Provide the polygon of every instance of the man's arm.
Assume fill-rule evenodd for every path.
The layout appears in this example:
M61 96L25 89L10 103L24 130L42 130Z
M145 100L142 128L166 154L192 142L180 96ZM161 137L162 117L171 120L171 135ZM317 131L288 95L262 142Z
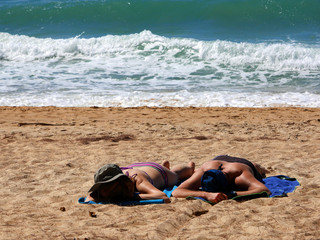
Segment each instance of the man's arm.
M188 179L185 181L177 188L172 192L172 196L178 198L185 198L189 196L196 197L200 197L212 202L216 202L215 203L228 199L227 197L228 196L223 193L214 193L202 191L198 190L201 185L201 178L203 174L203 171L199 169Z
M251 194L263 192L264 191L268 193L269 194L271 194L270 190L261 182L256 179L250 171L243 171L243 173L235 179L235 184L239 190L240 191L236 191L236 192L238 196Z

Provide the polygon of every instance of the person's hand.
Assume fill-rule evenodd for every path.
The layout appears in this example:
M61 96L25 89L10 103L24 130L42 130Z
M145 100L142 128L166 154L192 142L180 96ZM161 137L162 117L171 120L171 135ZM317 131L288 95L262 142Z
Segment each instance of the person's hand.
M207 194L207 198L206 196L207 200L208 200L212 202L217 203L221 201L226 200L228 199L227 195L221 192L217 193L213 193L209 192Z

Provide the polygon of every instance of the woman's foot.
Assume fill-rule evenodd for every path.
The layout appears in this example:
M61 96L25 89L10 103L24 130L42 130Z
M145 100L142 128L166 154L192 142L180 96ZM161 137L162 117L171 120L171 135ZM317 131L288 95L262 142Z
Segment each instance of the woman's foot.
M188 164L190 168L191 172L190 176L192 176L195 170L195 163L191 161L188 163Z
M161 165L169 169L170 171L170 164L168 160L164 160Z

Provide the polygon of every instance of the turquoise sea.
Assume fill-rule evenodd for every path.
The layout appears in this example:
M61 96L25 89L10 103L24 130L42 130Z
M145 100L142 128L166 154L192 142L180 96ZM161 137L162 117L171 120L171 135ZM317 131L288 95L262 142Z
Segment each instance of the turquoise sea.
M320 0L314 0L116 0L66 0L62 1L44 0L0 0L0 106L98 106L105 107L170 106L181 107L186 106L205 107L216 106L255 107L286 106L320 107Z

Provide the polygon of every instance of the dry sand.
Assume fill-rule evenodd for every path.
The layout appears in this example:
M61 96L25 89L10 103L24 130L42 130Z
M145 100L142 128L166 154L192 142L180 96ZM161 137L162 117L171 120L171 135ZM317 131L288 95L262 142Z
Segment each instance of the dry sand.
M62 108L0 107L0 142L1 150L0 161L2 172L0 177L2 198L0 209L1 213L0 239L255 239L320 239L320 200L319 196L320 168L320 109L290 108L131 108ZM271 169L270 175L282 174L297 178L301 184L294 192L283 198L261 198L239 203L230 199L213 206L199 200L172 199L170 204L123 207L112 205L85 205L77 203L78 198L84 196L93 182L93 173L102 165L108 163L116 163L121 166L140 161L153 161L159 163L167 159L173 164L194 161L197 166L219 154L227 154L249 159Z

